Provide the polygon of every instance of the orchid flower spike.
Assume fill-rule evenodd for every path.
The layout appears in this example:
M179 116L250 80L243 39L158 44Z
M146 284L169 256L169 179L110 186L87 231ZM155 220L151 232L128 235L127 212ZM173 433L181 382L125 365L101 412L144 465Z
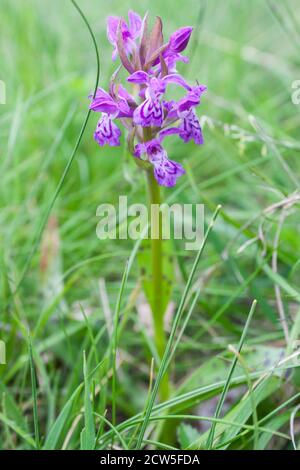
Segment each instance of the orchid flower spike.
M157 17L151 32L148 28L148 15L142 19L136 12L128 11L128 23L125 19L112 16L107 19L107 36L109 41L113 46L112 57L115 61L119 55L121 65L114 74L111 80L108 92L101 88L97 90L95 96L91 96L90 110L101 113L94 136L96 141L99 145L120 146L121 131L115 121L120 121L130 134L131 149L134 157L147 163L149 169L152 165L155 178L158 184L171 188L185 172L182 166L169 158L162 144L166 136L177 136L185 143L191 141L198 145L203 144L203 136L199 120L196 113L196 109L200 104L202 94L206 91L206 86L197 84L192 86L177 72L176 67L178 62L188 63L188 57L181 55L188 45L192 32L192 27L183 27L174 32L167 42L164 41L162 19ZM180 87L184 96L178 100L166 100L164 96L170 84ZM119 69L123 67L128 74L127 84L133 86L130 94L123 85L117 82Z

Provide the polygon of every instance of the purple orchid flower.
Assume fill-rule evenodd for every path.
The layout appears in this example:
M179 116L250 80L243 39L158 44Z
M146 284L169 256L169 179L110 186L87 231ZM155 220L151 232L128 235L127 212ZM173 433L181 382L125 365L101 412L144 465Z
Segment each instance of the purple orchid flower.
M134 110L133 120L134 124L144 127L148 127L152 126L159 127L162 125L164 117L163 108L161 97L165 93L167 84L172 83L179 85L187 89L191 89L181 75L172 74L168 75L162 78L153 77L149 74L143 71L136 71L127 78L127 81L137 84L146 86L146 88L142 89L142 96L144 95L146 99Z
M154 166L154 175L156 180L159 184L167 187L171 187L175 185L178 178L179 177L186 173L184 169L179 163L169 159L166 151L161 144L163 139L168 135L178 133L178 129L174 128L161 132L156 139L155 138L148 142L140 143L135 146L134 156L140 159L143 154L146 154L149 162Z
M143 127L148 127L152 126L161 127L163 120L163 109L161 101L161 97L165 91L167 85L162 81L164 80L153 77L151 79L150 75L142 71L136 71L126 79L130 82L141 85L146 85L146 88L142 89L140 94L146 98L134 111L133 119L134 125L140 125Z
M112 54L113 60L116 60L118 54L117 41L119 23L121 30L121 35L123 40L124 48L127 54L130 55L135 47L135 41L140 35L142 27L142 20L140 16L136 13L132 11L128 11L129 24L127 24L123 18L116 17L110 16L107 22L107 36L110 43L114 46L114 50Z
M162 55L170 73L177 73L176 66L178 61L185 63L189 62L189 58L181 54L180 54L187 46L191 36L193 29L192 27L183 27L174 32L171 36L168 44ZM154 65L158 65L158 70L160 70L160 66L159 59L157 59Z
M91 100L90 109L94 111L102 112L101 118L98 122L94 136L97 143L101 146L107 144L111 146L120 146L120 141L121 131L113 121L116 118L132 118L133 114L133 107L136 105L132 96L127 92L125 88L120 85L116 88L113 84L109 94L101 88L98 89L94 98L90 96Z
M107 93L106 91L99 87L94 98L90 95L91 102L90 109L94 111L103 112L109 114L112 118L128 117L132 117L133 113L133 106L136 106L133 98L126 90L122 85L119 85L116 95L116 87L111 88L111 92Z
M128 131L128 145L131 152L135 157L148 162L153 166L154 175L158 184L168 187L174 186L179 178L186 172L180 164L168 158L167 153L162 144L165 136L176 135L185 143L192 140L198 145L203 144L203 136L199 120L196 113L196 109L200 104L201 96L207 88L203 85L191 86L176 70L176 66L179 61L184 63L188 62L188 57L181 55L188 45L192 31L191 27L180 28L171 35L168 41L164 43L162 20L157 16L153 28L149 33L147 15L142 19L136 12L128 11L128 24L123 18L113 17L108 18L107 35L109 40L114 47L113 59L120 55L121 65L113 75L108 92L101 88L97 90L95 97L91 97L90 110L102 113L94 135L95 139L99 145L120 146L121 131L114 120L119 120ZM170 83L182 88L186 93L178 100L166 100L164 96ZM133 86L134 90L133 96L120 84L116 84L119 71L122 66L129 74L126 81Z
M182 27L173 33L170 37L168 50L173 52L174 53L179 53L186 49L187 46L191 36L193 29L192 27Z
M194 140L195 144L200 145L204 143L201 126L198 118L193 108L191 108L188 112L183 118L181 123L179 127L180 131L179 136L185 142L189 142L190 140Z
M180 100L177 104L178 114L186 112L184 111L189 111L191 107L195 107L194 108L200 104L200 100L202 95L207 89L208 88L204 85L196 85L198 86L190 87L188 88L188 92L186 96Z
M202 132L199 120L194 109L200 104L201 95L206 91L206 87L203 85L196 85L198 86L188 88L188 92L186 96L177 102L173 101L163 103L167 114L167 118L166 120L172 123L180 119L180 123L178 128L180 132L178 132L180 138L185 142L192 140L198 145L200 145L204 143Z
M194 140L195 144L200 145L204 143L201 126L198 118L195 111L195 107L200 104L200 98L202 94L206 91L206 87L202 85L197 86L192 88L188 93L185 98L179 101L177 108L178 116L182 119L181 123L179 127L181 131L178 136L185 142L189 142L190 140Z

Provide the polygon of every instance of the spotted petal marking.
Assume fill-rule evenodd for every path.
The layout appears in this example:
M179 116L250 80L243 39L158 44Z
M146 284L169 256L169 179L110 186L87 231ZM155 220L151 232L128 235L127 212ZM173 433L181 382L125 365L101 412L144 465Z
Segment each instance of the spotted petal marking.
M95 133L94 132L94 137L97 143L101 146L107 144L111 146L120 146L120 140L121 132L117 125L116 125L108 115L103 114L102 118L98 122Z
M180 126L181 131L179 135L185 142L187 142L193 139L196 144L200 145L204 143L202 132L199 120L193 109L191 109L188 114L184 117Z
M135 110L134 115L134 123L143 127L155 126L159 127L162 125L163 117L163 110L161 102L157 99L148 98Z
M170 160L164 157L159 163L155 162L154 165L154 175L158 183L167 187L171 187L175 185L178 177L182 176L185 172L182 166L178 163L174 161Z

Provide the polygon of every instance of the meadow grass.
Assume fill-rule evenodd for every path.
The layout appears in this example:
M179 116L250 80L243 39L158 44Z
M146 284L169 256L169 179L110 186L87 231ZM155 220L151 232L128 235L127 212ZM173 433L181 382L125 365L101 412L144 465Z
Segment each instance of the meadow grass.
M100 84L105 88L114 69L105 30L107 14L126 15L129 8L163 17L166 36L183 24L196 27L189 49L190 64L184 65L188 79L209 86L200 108L206 145L199 147L169 142L169 157L183 163L188 172L173 189L164 189L164 199L170 202L205 203L206 239L199 252L186 251L180 243L172 244L176 277L172 295L173 314L167 326L168 342L162 361L158 357L150 327L145 322L145 308L137 259L140 245L130 240L99 240L96 236L96 207L102 203L117 204L119 194L127 195L130 202L145 202L145 180L123 148L98 148L92 137L98 117L88 113L88 98L98 80L95 50L89 30L71 1L1 0L0 77L6 84L6 105L0 105L1 184L0 189L0 339L6 342L7 363L0 366L0 446L4 449L130 449L147 448L164 449L292 449L299 447L299 364L298 355L300 328L300 217L299 108L291 99L293 81L299 79L300 9L298 2L251 1L146 0L136 5L130 1L77 0L96 38L100 59ZM159 385L167 371L173 387L167 400L158 399ZM210 225L217 206L218 218Z

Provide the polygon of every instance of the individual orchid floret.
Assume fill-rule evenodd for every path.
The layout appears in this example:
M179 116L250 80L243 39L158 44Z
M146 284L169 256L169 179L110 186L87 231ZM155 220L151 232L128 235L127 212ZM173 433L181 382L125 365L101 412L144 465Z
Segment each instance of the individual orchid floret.
M146 154L150 163L154 166L154 174L155 178L159 185L171 187L175 185L178 177L182 176L185 172L182 166L178 163L174 161L168 159L167 152L163 148L160 143L158 139L154 139L150 141L142 144L137 144L135 148L135 156L139 158L144 154Z
M143 95L146 99L135 109L133 117L134 124L144 127L148 127L152 126L159 127L162 125L164 119L163 108L161 97L165 93L167 84L172 83L179 85L187 89L191 88L180 75L173 74L167 75L162 78L156 78L143 71L138 71L130 75L127 79L129 82L146 86L141 90Z
M145 154L149 162L153 165L155 178L159 185L162 185L167 187L171 187L175 185L178 178L179 177L186 173L184 169L179 163L169 159L166 151L161 145L163 138L167 135L178 133L178 129L173 128L166 131L162 131L158 137L146 142L137 144L135 150L134 154L137 158L141 158Z
M140 125L143 127L148 127L152 126L161 127L163 120L163 109L161 101L161 97L165 91L166 85L163 81L154 77L150 77L150 75L143 71L138 71L128 77L129 82L146 86L141 90L142 94L146 99L134 110L133 121L135 125Z
M94 111L103 112L116 116L118 113L118 106L116 102L112 97L111 95L101 88L98 88L95 97L94 97L90 95L89 97L91 100L90 109Z
M122 118L132 118L133 114L133 110L136 105L132 96L127 92L125 88L120 85L117 88L112 82L110 89L110 94L101 88L98 88L95 97L90 96L91 100L90 109L97 112L102 112L102 116L98 122L94 136L97 143L101 146L106 144L112 146L120 146L120 140L121 132L117 125L113 121L113 119Z
M114 118L127 117L132 117L133 113L133 107L136 106L133 98L126 90L122 85L118 85L117 90L115 86L111 87L110 93L108 93L104 90L102 88L98 88L95 97L90 96L91 102L90 109L94 111L103 112L108 114Z
M180 128L179 137L186 143L191 140L194 140L195 144L200 145L204 143L202 132L199 120L194 109L200 104L201 95L206 91L206 87L203 85L198 85L194 87L190 87L186 96L177 102L173 101L164 103L164 106L167 112L167 118L171 123L179 119L180 119L179 130Z
M177 104L177 107L179 115L184 112L196 107L200 104L200 100L202 95L207 89L207 87L203 85L198 85L194 87L190 87L188 92L186 96L181 99Z
M192 27L182 27L173 33L170 37L168 50L173 51L171 52L179 53L186 49L187 46L191 36L193 29Z
M136 13L132 11L128 11L129 24L127 24L123 18L115 17L109 17L107 23L107 36L110 43L114 46L114 50L112 56L113 60L116 60L118 53L118 49L117 45L118 39L118 28L120 28L121 35L123 42L124 48L127 55L131 54L135 46L135 41L139 36L141 32L142 24L142 20L140 16Z
M195 144L200 145L204 143L201 126L198 118L193 108L191 108L188 112L183 118L181 123L179 127L180 131L179 135L182 140L187 143L191 140L194 140Z
M155 178L159 185L167 187L172 187L176 184L178 177L182 176L185 172L182 166L178 163L174 161L167 159L164 159L156 161L152 160L154 167L154 174Z
M176 66L179 61L186 63L189 61L188 57L182 55L180 52L184 51L188 44L193 28L191 27L183 27L173 33L170 37L169 42L166 48L163 53L163 57L166 64L168 68L169 72L176 72Z

